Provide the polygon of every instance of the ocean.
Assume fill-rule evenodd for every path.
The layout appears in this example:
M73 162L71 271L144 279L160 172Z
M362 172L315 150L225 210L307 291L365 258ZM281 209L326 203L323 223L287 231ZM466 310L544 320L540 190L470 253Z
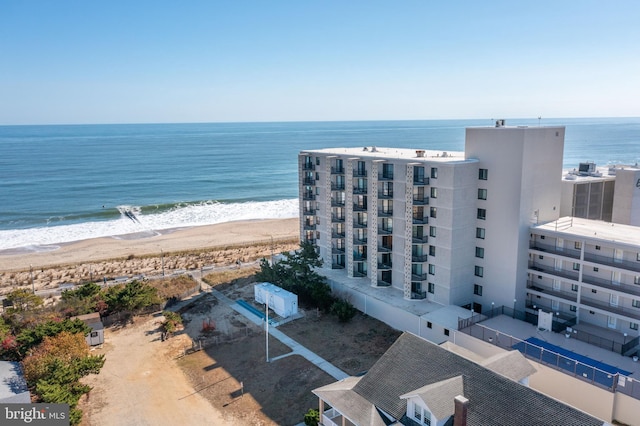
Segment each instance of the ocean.
M62 243L104 236L119 238L128 234L143 232L160 232L172 229L240 220L296 217L298 213L297 156L301 150L333 147L386 146L458 151L464 150L464 127L493 125L492 120L431 120L415 121L157 124L0 126L0 250L17 249L28 251L54 250ZM617 164L634 164L640 160L640 118L574 118L570 119L507 119L507 125L566 125L564 168L576 168L581 161L595 161L598 165Z

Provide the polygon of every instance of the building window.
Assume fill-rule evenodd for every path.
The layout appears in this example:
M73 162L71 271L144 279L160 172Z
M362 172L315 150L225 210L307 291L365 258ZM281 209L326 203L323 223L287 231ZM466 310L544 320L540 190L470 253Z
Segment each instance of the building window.
M571 312L575 312L577 311L577 307L574 305L570 305L570 310Z
M478 258L484 258L484 248L480 247L476 247L475 250L475 256Z
M544 234L543 236L542 234L540 237L541 240L544 240L545 238Z
M478 208L477 211L477 218L483 220L487 219L486 218L486 209Z
M438 169L433 167L431 169L431 178L436 179L437 179L438 175Z
M596 289L592 289L591 292L593 293L597 293L597 290Z
M487 180L488 178L488 169L484 169L480 168L479 171L479 180Z
M481 239L485 239L485 229L483 228L476 228L476 238Z
M444 334L445 336L449 336L450 334L449 329L444 329Z
M599 268L597 267L593 267L593 271L596 272L600 271L599 270Z
M579 291L578 290L578 285L576 284L571 284L571 290L575 292Z
M430 197L435 199L436 197L437 199L437 188L433 187L431 187L430 192Z
M436 247L431 245L430 247L429 245L429 256L431 256L435 257L436 255Z
M429 232L430 237L436 237L436 227L430 225ZM639 276L638 278L640 278Z
M436 293L435 292L435 284L431 282L429 282L428 285L428 292L432 294Z
M478 277L483 277L484 272L484 268L480 266L475 266L475 271L474 275Z
M427 328L432 329L432 324L431 322L427 322Z
M630 323L630 329L634 330L638 330L639 328L639 327L638 323Z
M640 300L634 300L636 299L632 300L632 307L636 308L640 308Z
M544 256L542 255L540 255L538 256L540 260L543 260L544 258Z
M581 264L573 262L573 270L575 271L579 271L580 269L580 265Z
M640 253L637 253L637 261L640 261Z
M94 331L92 331L91 334L90 338L91 337L93 338L98 336L98 332Z
M574 244L574 248L577 250L581 250L581 242L575 242Z
M640 284L640 276L635 276L634 279L634 284Z
M435 265L431 264L429 264L428 267L428 273L431 275L435 275Z
M418 421L418 423L422 424L422 408L418 405L414 403L414 419Z
M483 289L482 285L474 284L474 295L482 296L482 293Z
M485 189L478 189L478 199L481 200L486 200L487 198L487 190Z
M436 218L437 214L437 210L436 207L430 207L430 217L435 218Z
M595 250L601 250L601 247L598 245L596 245L595 248Z

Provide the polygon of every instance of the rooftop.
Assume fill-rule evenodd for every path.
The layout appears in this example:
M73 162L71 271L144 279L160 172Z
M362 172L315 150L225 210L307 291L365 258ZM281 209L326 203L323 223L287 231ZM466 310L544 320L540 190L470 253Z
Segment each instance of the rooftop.
M446 162L477 161L475 160L465 160L465 156L464 152L458 152L431 150L427 150L420 148L411 149L403 148L393 148L372 146L370 147L346 148L330 148L315 150L306 150L301 153L319 153L331 155L331 154L354 157L365 158L383 158L403 160L416 162L435 161Z
M628 225L571 217L564 217L557 220L539 225L533 226L533 229L542 231L559 232L581 238L588 238L591 240L599 240L605 242L614 242L628 244L637 247L640 243L640 227Z

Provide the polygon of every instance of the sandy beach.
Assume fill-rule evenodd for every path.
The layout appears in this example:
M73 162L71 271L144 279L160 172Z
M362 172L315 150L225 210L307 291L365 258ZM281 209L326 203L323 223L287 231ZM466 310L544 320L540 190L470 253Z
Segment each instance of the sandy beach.
M0 252L0 294L5 293L16 287L29 287L33 284L37 289L55 287L63 283L75 283L142 274L149 275L162 273L162 266L167 271L197 269L208 266L230 264L237 261L246 262L269 255L272 250L276 253L297 248L299 239L299 223L297 218L290 219L242 221L182 229L163 231L157 235L135 234L112 238L100 238L68 243L49 251L33 252L14 250Z

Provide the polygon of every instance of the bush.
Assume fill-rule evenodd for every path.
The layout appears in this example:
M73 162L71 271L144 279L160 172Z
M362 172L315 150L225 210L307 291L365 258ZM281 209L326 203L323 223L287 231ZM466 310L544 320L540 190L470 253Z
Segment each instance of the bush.
M330 312L338 317L339 322L347 322L351 320L355 315L357 313L357 309L347 300L340 299L335 301L331 307Z
M307 413L305 414L304 419L304 424L307 426L318 426L320 419L319 411L316 409L309 409Z

